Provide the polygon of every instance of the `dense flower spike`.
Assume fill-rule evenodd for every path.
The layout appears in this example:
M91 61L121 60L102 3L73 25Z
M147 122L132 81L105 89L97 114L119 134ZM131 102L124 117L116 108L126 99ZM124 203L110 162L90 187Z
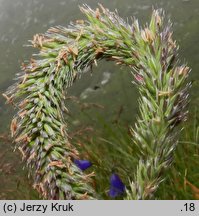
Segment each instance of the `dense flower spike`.
M110 180L110 185L109 196L112 198L116 198L114 197L121 196L123 193L124 195L125 190L125 186L117 174L112 174Z
M85 5L81 10L87 17L88 21L78 20L67 27L58 26L50 29L44 34L35 34L31 45L41 51L27 63L22 65L22 72L18 76L18 82L9 88L4 95L8 102L18 107L19 111L12 121L11 128L12 135L15 137L16 145L21 152L24 159L34 174L34 187L47 199L93 199L98 198L90 184L90 175L85 175L74 163L72 158L78 158L78 152L69 142L67 138L67 127L63 116L65 92L82 73L102 58L115 61L119 65L126 65L132 68L134 77L140 93L139 106L140 116L132 132L133 140L140 150L140 159L135 176L127 193L127 199L150 199L163 178L163 174L173 161L173 152L177 143L177 136L176 126L186 119L186 107L188 99L188 90L190 86L186 81L190 70L186 65L178 66L176 42L172 38L171 25L163 26L163 10L154 10L149 24L142 29L135 18L131 24L126 22L118 16L117 12L113 13L101 6L101 10L93 10Z

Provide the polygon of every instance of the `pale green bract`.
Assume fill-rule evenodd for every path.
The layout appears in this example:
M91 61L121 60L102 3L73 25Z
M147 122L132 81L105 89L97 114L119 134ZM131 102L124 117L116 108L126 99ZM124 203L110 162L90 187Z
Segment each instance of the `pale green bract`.
M179 130L177 125L186 119L186 108L188 101L188 90L191 85L186 81L190 70L186 65L180 66L177 57L177 49L176 42L172 40L171 24L163 25L163 10L154 10L149 24L144 27L140 27L137 20L133 18L132 23L128 23L118 16L117 12L111 12L100 5L100 9L93 10L85 5L79 9L87 16L87 20L78 20L67 27L58 26L50 29L44 34L36 34L32 41L32 46L40 50L35 59L31 59L27 65L22 65L22 72L18 76L18 82L9 88L4 95L8 102L18 107L18 111L11 124L11 131L15 138L16 145L22 153L24 159L27 163L34 177L34 186L46 199L100 199L91 184L92 180L91 175L86 175L73 163L73 159L78 159L78 152L67 138L67 126L64 120L63 112L65 108L64 101L66 89L71 86L76 79L80 77L83 71L91 67L100 59L113 60L119 65L126 65L132 68L135 83L140 93L138 101L140 114L132 131L132 142L138 147L140 160L133 178L127 186L125 199L152 199L155 191L163 179L165 171L173 161L173 153L176 147Z

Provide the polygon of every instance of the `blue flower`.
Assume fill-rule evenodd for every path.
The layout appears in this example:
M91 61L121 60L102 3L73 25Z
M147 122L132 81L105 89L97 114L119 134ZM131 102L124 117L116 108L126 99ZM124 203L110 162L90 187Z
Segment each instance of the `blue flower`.
M110 178L110 182L111 186L110 185L109 195L110 197L114 198L121 195L125 192L125 186L117 174L112 174Z
M80 160L74 159L74 162L76 165L78 167L83 171L90 167L91 165L92 167L92 163L90 161L86 160Z

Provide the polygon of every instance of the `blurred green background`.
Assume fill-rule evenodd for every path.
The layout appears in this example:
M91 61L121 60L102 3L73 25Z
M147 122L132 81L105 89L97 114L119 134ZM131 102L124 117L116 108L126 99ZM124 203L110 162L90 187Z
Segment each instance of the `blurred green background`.
M129 126L134 124L138 110L137 98L138 92L131 82L132 76L128 68L115 66L113 63L102 61L93 71L92 76L88 73L75 83L73 87L69 89L69 95L74 97L66 102L70 111L70 115L66 116L70 125L69 134L73 139L72 141L80 151L82 155L92 161L94 165L92 169L96 171L96 189L105 199L109 185L109 177L112 171L118 172L124 182L128 184L128 177L132 177L136 167L133 147L128 144L132 142L129 133ZM176 152L175 161L162 184L156 194L156 199L199 199L199 126L198 122L199 90L199 75L198 71L199 65L199 0L115 0L109 1L101 0L99 2L111 10L117 9L121 17L125 19L135 15L143 25L149 20L153 7L165 9L167 18L172 19L174 36L180 46L179 55L182 63L187 62L192 69L190 80L193 84L190 94L190 100L188 121L184 125L184 129L181 135L179 144ZM86 3L93 8L97 7L98 1L87 0L0 0L0 95L4 92L14 81L15 74L19 72L21 63L25 60L29 59L35 50L25 46L35 33L44 33L49 27L59 25L67 26L70 21L84 18L77 6ZM5 104L4 98L0 96L0 199L39 199L37 192L32 189L32 185L18 151L13 152L14 146L9 133L9 125L16 110ZM127 158L125 152L132 156Z

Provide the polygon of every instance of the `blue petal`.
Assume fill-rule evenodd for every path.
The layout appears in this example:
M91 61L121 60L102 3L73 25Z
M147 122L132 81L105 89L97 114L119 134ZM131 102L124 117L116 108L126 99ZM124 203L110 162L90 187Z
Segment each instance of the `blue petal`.
M114 198L120 195L121 195L121 193L117 191L114 187L111 187L109 191L109 196L112 198Z
M117 174L112 174L110 180L111 188L112 188L118 192L119 193L124 193L125 191L125 186Z
M79 167L83 172L85 170L91 166L92 166L92 163L90 161L86 160L79 160L75 159L74 162L78 168Z

